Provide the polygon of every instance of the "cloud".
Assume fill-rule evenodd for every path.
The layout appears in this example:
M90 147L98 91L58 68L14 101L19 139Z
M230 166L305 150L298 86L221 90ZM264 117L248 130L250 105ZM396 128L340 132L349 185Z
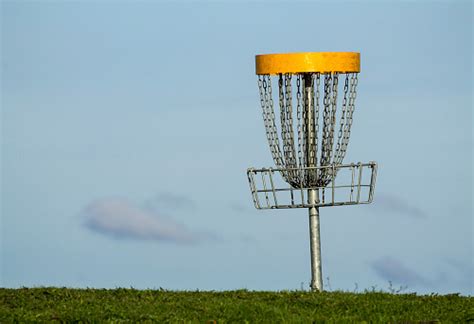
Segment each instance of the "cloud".
M425 286L429 285L429 280L426 279L413 270L404 265L402 262L394 258L385 256L374 261L371 264L372 269L383 279L394 283L411 286L416 286L418 285Z
M153 240L181 244L193 244L203 239L212 237L211 234L192 232L183 225L176 222L169 218L164 217L151 210L138 207L124 199L118 198L99 199L83 209L82 215L85 217L85 226L91 230L112 237L119 239Z
M196 203L192 199L187 196L167 192L163 192L149 199L145 202L145 206L150 209L154 210L171 209L169 210L184 209L190 210L196 208Z
M373 204L375 208L376 207L385 211L402 214L416 218L426 218L427 214L422 210L416 206L406 201L401 198L394 195L386 194L379 194L375 196Z

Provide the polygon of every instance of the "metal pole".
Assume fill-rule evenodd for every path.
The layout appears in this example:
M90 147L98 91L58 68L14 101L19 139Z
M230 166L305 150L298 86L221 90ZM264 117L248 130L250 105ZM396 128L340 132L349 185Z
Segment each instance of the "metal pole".
M322 271L321 256L320 233L319 207L310 207L309 212L310 243L311 265L311 282L310 286L313 291L323 291ZM317 198L317 191L313 189L314 190L308 190L308 199L310 203L315 203Z
M311 267L311 282L310 286L312 291L323 291L321 256L320 233L319 208L318 207L311 207L309 210L310 247ZM312 101L313 89L313 82L311 74L304 74L305 82L305 103L304 107L306 114L306 151L307 167L316 167L316 152L314 152L315 131L313 122L314 104ZM308 189L308 204L317 204L319 197L319 193L317 189ZM307 173L308 178L311 177L309 169Z

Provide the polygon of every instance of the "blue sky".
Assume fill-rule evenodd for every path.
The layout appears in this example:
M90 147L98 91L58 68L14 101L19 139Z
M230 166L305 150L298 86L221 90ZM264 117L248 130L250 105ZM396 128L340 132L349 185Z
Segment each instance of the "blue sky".
M37 1L33 2L3 1L1 5L1 251L0 285L4 287L37 286L166 288L187 290L260 289L271 290L308 288L310 272L307 210L256 211L253 207L245 173L248 167L272 166L260 110L254 63L255 54L308 51L360 51L362 61L351 141L345 162L378 161L380 171L373 205L321 209L323 272L326 289L387 289L389 282L419 293L473 293L473 226L472 3L468 2L182 2Z

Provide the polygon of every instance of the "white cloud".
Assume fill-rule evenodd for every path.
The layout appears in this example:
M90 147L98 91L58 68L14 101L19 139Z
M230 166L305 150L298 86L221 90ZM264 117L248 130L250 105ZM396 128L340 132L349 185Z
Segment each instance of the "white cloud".
M85 226L91 230L106 235L121 239L155 240L183 244L191 244L205 238L205 234L196 233L189 230L183 225L176 222L169 218L164 217L151 210L138 207L124 199L118 198L99 199L92 203L85 208L82 213L86 219Z

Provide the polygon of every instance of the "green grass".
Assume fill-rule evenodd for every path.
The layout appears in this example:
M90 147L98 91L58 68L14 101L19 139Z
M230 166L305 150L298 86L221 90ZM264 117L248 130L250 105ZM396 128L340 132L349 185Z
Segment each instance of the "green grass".
M318 322L364 321L377 322L439 322L457 323L474 322L474 298L456 295L431 295L421 296L414 294L393 294L382 292L351 293L345 292L332 292L314 293L302 291L265 292L241 290L236 291L214 292L197 291L191 292L181 292L157 290L111 289L23 288L21 289L0 289L0 323L21 322L49 322L53 321L70 322L190 322L202 323L249 322L293 322L297 323Z

